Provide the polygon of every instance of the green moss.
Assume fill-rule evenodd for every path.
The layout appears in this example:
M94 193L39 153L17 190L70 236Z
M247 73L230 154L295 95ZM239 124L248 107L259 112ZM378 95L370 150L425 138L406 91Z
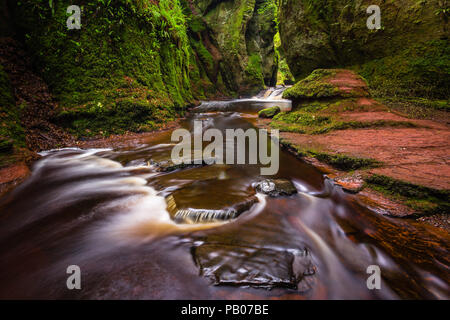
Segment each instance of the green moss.
M189 26L189 28L192 32L197 33L201 32L205 30L206 30L206 26L202 18L194 15L190 15Z
M277 114L280 112L280 107L276 106L268 108L259 111L258 114L259 117L262 118L272 118Z
M368 186L387 195L402 201L406 204L420 213L430 214L437 213L448 212L450 208L449 197L450 199L450 194L449 190L440 190L426 187L399 180L383 175L372 175L365 178L365 180Z
M195 15L201 16L207 27L205 32L200 35L204 41L208 39L214 48L213 56L217 64L217 68L224 85L232 92L247 95L256 93L267 85L275 85L278 60L273 49L273 37L276 32L276 6L274 0L237 0L235 1L195 1L190 3L197 8Z
M119 112L118 107L122 104L121 99L127 98L141 117L131 117L137 123L128 129L135 130L149 121L160 123L168 120L175 114L182 114L185 106L191 103L197 96L204 97L203 83L209 82L207 75L197 65L198 61L190 56L193 51L189 40L186 17L179 0L141 1L87 2L83 7L82 30L67 30L65 23L67 19L67 3L61 0L49 1L34 0L25 2L18 2L12 6L12 14L18 24L30 53L32 53L37 68L42 74L59 103L62 115L57 118L79 135L90 134L120 131L125 128L121 117L130 110ZM158 109L167 111L171 116L167 119L159 116L153 110ZM100 103L108 112L95 109L84 111L80 109L89 108ZM65 118L64 113L70 114L70 122ZM113 123L118 123L117 128L113 130ZM149 104L145 109L140 107L144 104ZM192 89L194 80L196 89ZM195 74L191 76L191 69ZM98 111L98 115L92 115Z
M279 3L279 26L284 54L288 62L290 69L296 78L300 79L316 68L338 68L360 65L364 76L369 81L373 94L386 97L394 95L422 97L437 99L448 99L449 73L448 14L448 1L404 0L406 1L385 0L372 3L379 6L382 14L380 30L368 30L366 26L367 15L364 10L370 3L366 1L342 0L284 0Z
M66 110L60 113L56 120L67 127L70 132L78 136L93 136L99 134L106 135L123 133L126 131L135 131L135 132L152 130L158 127L158 125L166 121L173 120L176 114L173 108L168 108L163 106L159 103L151 103L151 99L140 99L136 96L119 99L105 106L100 102L94 102L86 104L79 108L74 108Z
M413 97L421 97L430 99L447 99L450 95L450 46L447 40L435 40L416 44L395 54L380 59L376 59L364 64L359 68L360 72L368 81L373 96L380 97L387 97L398 96L410 98Z
M358 129L379 128L383 127L404 128L415 128L420 126L414 123L407 121L378 120L374 121L333 121L330 125L322 127L323 128L318 128L312 131L311 134L322 134L330 132L335 130Z
M245 69L245 73L247 77L247 85L252 86L257 83L259 88L264 86L264 80L262 70L262 60L260 55L258 54L253 54L249 56L247 65Z
M321 151L311 149L296 145L284 139L280 139L280 143L294 152L301 157L312 157L322 162L330 165L339 170L346 171L351 171L361 169L365 169L379 167L383 165L383 163L375 159L361 158L340 154L333 154Z
M294 124L300 127L304 127L305 130L312 127L317 126L321 126L326 124L331 123L331 118L328 116L317 115L302 111L296 111L292 112L284 112L277 115L273 120L274 120L272 124L275 127L281 123L290 124Z
M280 113L274 117L270 125L274 128L282 131L311 134L324 134L336 130L357 129L378 128L382 127L405 128L410 128L421 127L413 122L405 121L379 120L371 121L342 121L336 116L322 113L325 111L331 112L336 105L336 103L329 102L331 103L312 103L305 106L298 107L297 110L290 112L284 112Z
M389 96L386 97L380 97L376 99L380 101L391 109L396 110L404 114L408 115L408 117L416 119L421 119L442 120L441 115L435 111L439 111L450 112L450 100L437 100L422 98L409 97Z
M207 69L208 72L212 73L214 68L214 60L211 54L200 41L197 41L193 39L191 39L191 43L193 48L196 52L199 58L202 63Z
M280 33L278 32L277 32L274 37L274 47L278 60L277 83L277 85L291 85L295 83L295 80L290 70L285 57L284 56L284 52L282 48L281 43Z
M291 85L295 83L295 80L293 76L285 59L280 57L278 66L277 83L279 85Z
M328 164L340 170L346 171L350 171L360 169L364 169L378 167L382 165L382 163L374 159L360 158L339 154L331 154L323 152L315 151L309 151L310 155L316 158L320 161Z
M341 69L316 69L306 78L298 82L292 87L284 91L283 98L293 100L297 104L303 100L322 99L333 99L338 97L343 98L362 97L368 95L365 85L365 79L354 73ZM332 83L333 78L339 77L343 72L345 77L350 77L349 82L357 81L358 85L349 84L349 88L343 89L337 84Z
M311 99L330 98L334 97L339 96L339 89L325 81L332 77L337 73L333 70L321 69L317 69L311 73L308 77L298 82L292 87L284 91L283 96L284 99L298 100L301 99Z
M0 153L8 153L13 151L14 147L25 147L25 133L20 120L22 107L17 107L15 101L8 76L0 64L0 117L1 121L0 128Z

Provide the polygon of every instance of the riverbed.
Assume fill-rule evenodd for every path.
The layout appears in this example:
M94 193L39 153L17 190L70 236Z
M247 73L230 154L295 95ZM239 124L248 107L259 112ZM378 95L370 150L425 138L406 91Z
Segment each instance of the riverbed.
M167 172L159 170L154 164L169 158L174 144L169 130L152 137L145 137L119 147L95 149L68 148L43 152L41 159L34 164L30 177L0 200L0 298L89 299L392 299L404 298L449 299L449 243L439 230L413 221L385 217L367 208L334 184L315 168L284 151L280 151L280 170L272 178L288 179L298 192L290 196L273 197L255 192L254 183L268 178L260 175L260 165L233 164L216 164L188 167ZM191 131L195 120L204 122L205 128L228 129L251 129L257 116L253 107L246 108L246 100L238 102L239 108L210 109L204 106L179 124ZM233 207L255 196L257 201L238 216L229 220L206 221L199 223L180 223L171 218L167 203L168 197L181 209L220 210ZM68 290L66 269L69 265L78 265L81 271L81 290ZM369 289L367 267L379 266L381 273L381 289Z

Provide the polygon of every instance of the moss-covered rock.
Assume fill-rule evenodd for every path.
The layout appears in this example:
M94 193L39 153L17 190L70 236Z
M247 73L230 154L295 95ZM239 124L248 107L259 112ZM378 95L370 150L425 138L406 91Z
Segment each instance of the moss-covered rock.
M362 66L362 73L373 87L388 94L406 94L411 93L419 95L427 94L439 98L448 97L449 88L448 29L448 1L388 0L283 0L279 2L278 18L282 47L290 69L298 81L315 69L322 68L353 66L357 65ZM365 10L371 5L378 5L381 10L381 30L368 30L366 23L370 15Z
M283 94L283 98L292 100L296 102L303 100L314 99L327 99L340 97L344 98L355 97L363 97L368 96L367 86L363 78L351 71L343 69L317 69L304 79L298 82L292 87L285 90Z
M272 118L281 111L280 107L276 106L273 107L267 108L262 110L258 112L258 116L261 118Z

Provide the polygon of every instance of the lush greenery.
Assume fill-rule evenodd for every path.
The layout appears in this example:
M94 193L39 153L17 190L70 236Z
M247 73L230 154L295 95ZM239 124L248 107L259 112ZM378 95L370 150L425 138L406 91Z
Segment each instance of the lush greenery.
M350 0L283 0L279 2L278 15L282 48L290 69L298 81L317 68L354 67L368 80L373 95L379 97L399 96L404 97L418 97L432 99L448 100L449 94L450 61L449 56L448 31L449 1L395 0L385 0L374 3L369 0L358 1ZM372 4L379 5L382 13L380 29L369 30L366 25L367 17L366 8Z
M428 42L417 44L405 49L399 53L394 55L390 55L379 59L375 59L362 65L359 69L360 73L368 80L373 95L377 96L386 97L400 96L403 97L422 97L430 99L447 99L450 95L450 46L448 40L434 40ZM446 105L440 104L439 109L448 109L448 100Z
M184 108L196 98L202 98L214 91L213 85L202 69L202 62L208 66L207 56L200 46L192 46L188 34L186 18L179 0L144 1L112 0L86 1L82 7L82 25L80 30L68 30L66 26L67 14L67 1L35 1L19 2L14 6L13 13L18 30L22 30L27 47L35 60L36 65L59 102L62 109L57 119L78 135L108 134L128 130L140 130L153 129L154 125L171 119L183 112ZM196 58L195 50L199 50L199 62Z
M21 107L16 107L15 101L7 74L4 71L2 66L0 64L0 117L1 121L0 130L0 153L7 153L12 152L14 147L25 147L25 133L20 121L20 115Z

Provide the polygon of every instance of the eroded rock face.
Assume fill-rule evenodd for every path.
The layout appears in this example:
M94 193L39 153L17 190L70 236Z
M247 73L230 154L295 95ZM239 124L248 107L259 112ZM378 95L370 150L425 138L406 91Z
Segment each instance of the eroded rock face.
M272 197L285 196L289 196L298 192L295 187L290 180L282 179L267 179L260 182L255 183L254 186L256 191L262 193L266 194Z
M212 284L219 285L247 286L270 289L276 287L282 287L306 291L313 286L313 280L315 273L315 268L311 261L310 256L307 250L301 251L290 252L283 250L277 250L265 248L259 248L247 246L234 246L222 244L205 244L194 248L193 255L195 261L200 270L201 275L211 280Z
M200 20L202 27L198 28L195 36L198 46L203 47L202 51L205 55L210 57L213 76L218 82L222 82L229 90L241 93L256 93L266 85L274 86L276 82L277 60L274 48L273 38L276 32L275 15L275 2L270 0L195 0L190 3L190 8L195 18Z
M318 68L327 68L339 65L354 65L393 54L419 42L423 42L444 37L446 33L446 25L444 17L435 13L444 6L444 1L387 0L383 1L363 0L282 0L279 5L278 18L282 48L291 71L297 80L301 78ZM369 6L374 4L379 6L381 10L382 30L369 30L366 23L369 16L365 11Z

